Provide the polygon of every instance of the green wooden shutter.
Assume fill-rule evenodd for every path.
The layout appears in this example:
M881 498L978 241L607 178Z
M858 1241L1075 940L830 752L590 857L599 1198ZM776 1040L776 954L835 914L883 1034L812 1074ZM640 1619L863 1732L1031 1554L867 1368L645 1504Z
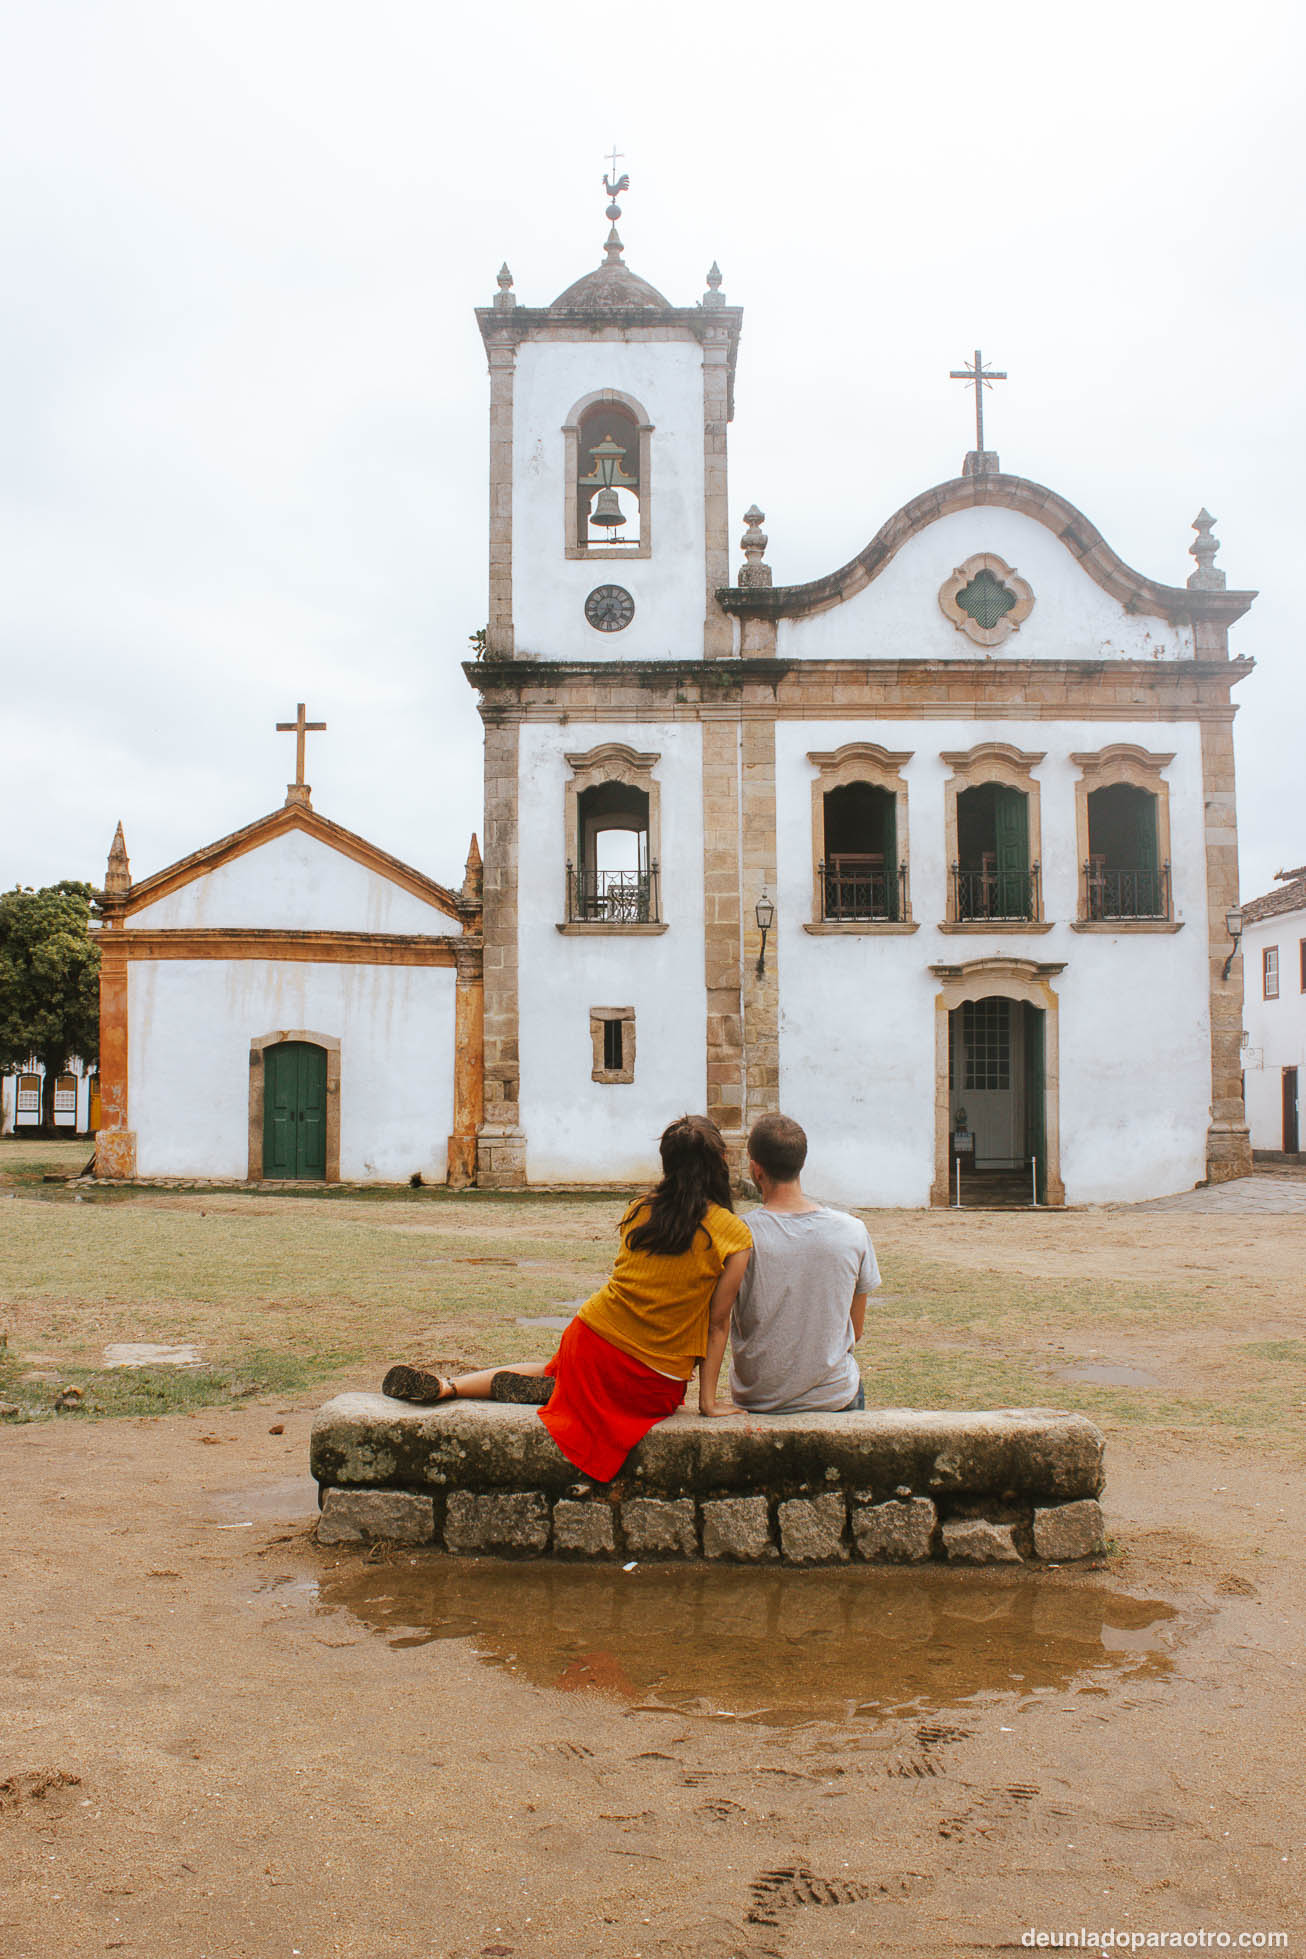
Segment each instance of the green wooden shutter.
M900 889L899 885L896 831L896 796L891 792L885 792L882 807L884 811L883 832L883 850L886 884L886 917L896 922L900 916Z
M320 1180L325 1179L326 1161L326 1051L312 1043L299 1046L298 1085L299 1110L296 1175L301 1178Z
M1035 1187L1039 1204L1046 1202L1046 1083L1045 1060L1045 1012L1026 1003L1024 1008L1026 1124L1028 1153L1036 1162Z
M1004 917L1024 917L1030 915L1027 798L1023 792L1003 787L998 790L995 805L995 845L997 880L997 915Z

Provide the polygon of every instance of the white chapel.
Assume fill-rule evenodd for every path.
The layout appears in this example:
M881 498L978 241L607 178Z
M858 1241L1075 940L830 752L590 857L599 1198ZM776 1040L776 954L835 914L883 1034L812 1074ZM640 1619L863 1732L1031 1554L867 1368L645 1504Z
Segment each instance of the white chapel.
M740 1165L750 1122L778 1106L808 1129L810 1188L847 1205L947 1204L960 1178L1052 1205L1160 1195L1251 1167L1239 1069L1243 974L1225 923L1238 898L1231 689L1250 669L1226 638L1256 594L1227 590L1204 509L1186 585L1166 586L1126 566L1086 517L1053 490L1002 470L981 434L957 476L866 522L869 541L852 561L802 585L775 583L760 509L747 511L738 570L730 564L726 458L742 322L714 266L696 303L676 306L626 265L613 201L603 263L541 307L519 303L505 265L493 303L477 311L490 374L489 608L484 655L466 666L486 730L483 852L456 893L329 825L302 795L246 833L133 886L123 852L102 899L105 966L102 1174L271 1175L270 1095L292 1125L300 1093L336 1094L333 1141L293 1175L451 1178L488 1187L636 1181L654 1171L659 1131L686 1108L715 1118ZM150 964L225 961L240 934L241 986L206 982L230 1021L215 1061L230 1136L221 1170L199 1137L179 1138L157 1003L181 996ZM273 847L315 862L323 904L274 920L235 865ZM440 1110L401 1115L400 1072L442 1082Z

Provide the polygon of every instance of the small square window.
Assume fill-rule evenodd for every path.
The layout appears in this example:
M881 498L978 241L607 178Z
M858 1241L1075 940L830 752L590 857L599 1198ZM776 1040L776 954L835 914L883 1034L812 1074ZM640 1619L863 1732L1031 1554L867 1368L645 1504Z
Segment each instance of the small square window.
M1263 948L1263 997L1268 1000L1279 997L1279 958L1277 946Z
M604 1084L633 1083L635 1058L635 1013L633 1007L593 1007L589 1014L592 1048L592 1080Z

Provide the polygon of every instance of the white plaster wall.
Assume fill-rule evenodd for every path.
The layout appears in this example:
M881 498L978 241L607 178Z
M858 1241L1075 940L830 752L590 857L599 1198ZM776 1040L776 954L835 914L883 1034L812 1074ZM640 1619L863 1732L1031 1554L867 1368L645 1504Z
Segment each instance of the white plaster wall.
M999 955L1066 964L1052 983L1059 997L1062 1169L1068 1203L1144 1198L1188 1188L1204 1176L1210 1085L1203 824L1199 732L1195 724L897 721L781 723L777 729L778 890L775 940L780 972L781 1106L809 1129L812 1190L841 1203L918 1206L928 1202L934 1151L934 1002L939 985L928 967ZM812 935L801 928L813 916L811 783L816 773L806 756L859 738L915 753L903 771L908 787L912 912L921 929L909 935ZM1046 933L943 933L947 874L943 750L969 748L989 738L1047 754L1034 773L1041 785L1044 914L1054 927ZM1079 934L1069 927L1077 912L1078 861L1072 751L1097 749L1113 741L1177 752L1168 770L1175 911L1184 928L1173 934Z
M563 728L529 723L522 727L519 781L519 982L521 1109L530 1182L639 1180L657 1174L657 1139L675 1115L703 1110L706 1094L706 1001L704 968L701 740L698 724L571 724ZM606 740L661 754L654 772L661 786L661 912L669 930L658 936L568 936L555 929L565 917L565 864L574 851L565 834L566 752L586 751ZM592 1081L591 1007L634 1006L636 1017L636 1076L632 1084L602 1084Z
M1299 1142L1306 1138L1306 994L1301 987L1300 944L1306 937L1306 912L1298 910L1248 924L1242 940L1245 997L1244 1022L1249 1042L1244 1052L1245 1099L1252 1146L1254 1150L1281 1151L1283 1147L1282 1106L1282 1070L1291 1067L1298 1068L1299 1116ZM1263 998L1263 950L1276 945L1279 953L1279 996L1269 1002Z
M304 831L292 830L255 847L133 914L126 928L197 927L267 928L413 934L461 934L458 920Z
M455 973L450 969L280 961L133 961L129 967L129 1120L137 1136L138 1170L142 1176L191 1176L242 1180L247 1176L251 1040L284 1028L335 1036L341 1043L341 1177L350 1181L405 1181L415 1170L432 1183L447 1175L447 1140L452 1128Z
M705 611L704 418L702 349L695 340L640 343L595 337L573 343L529 342L518 350L514 390L513 502L513 613L517 653L546 658L617 660L701 657ZM605 387L631 395L644 407L651 423L652 555L646 558L579 560L565 558L563 426L578 400ZM595 630L584 618L584 602L591 589L610 582L623 586L635 600L632 624L617 633Z
M1098 586L1056 536L1032 518L1000 507L978 506L943 516L908 541L870 584L846 602L805 618L779 621L777 636L778 658L901 658L943 660L1026 659L1177 659L1194 657L1192 629L1142 614L1132 615ZM1031 585L1034 607L1022 625L993 650L978 646L943 615L938 592L957 566L980 552L995 552Z

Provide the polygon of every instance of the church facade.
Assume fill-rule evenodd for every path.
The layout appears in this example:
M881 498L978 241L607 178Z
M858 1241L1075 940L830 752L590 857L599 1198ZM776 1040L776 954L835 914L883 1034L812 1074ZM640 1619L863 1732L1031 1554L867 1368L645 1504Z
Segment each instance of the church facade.
M1238 895L1231 690L1251 664L1230 655L1227 634L1255 594L1227 590L1203 510L1188 584L1173 588L1133 572L1070 503L976 448L959 474L895 512L851 563L804 585L774 584L760 510L748 512L739 576L729 575L725 462L742 313L725 302L715 266L699 303L678 308L626 267L613 210L604 264L541 309L517 304L505 266L494 304L477 312L491 375L490 609L485 656L467 667L485 720L485 1102L477 1180L492 1187L647 1176L662 1125L681 1109L707 1109L740 1160L750 1121L779 1106L809 1129L811 1187L846 1204L947 1204L960 1172L1014 1178L1048 1204L1145 1197L1243 1173L1251 1161L1240 1084L1241 971L1224 922Z
M1256 595L1227 589L1203 510L1185 586L1166 586L1127 567L1083 514L1052 490L1002 470L980 434L961 471L891 514L852 562L803 585L775 584L761 510L749 509L737 575L729 562L726 463L742 312L725 301L715 265L698 302L677 307L626 266L613 203L604 262L543 308L519 304L506 266L492 304L477 311L490 372L490 605L483 654L465 667L484 721L484 877L475 848L460 892L396 861L313 811L301 764L284 809L136 884L119 834L102 897L102 1175L471 1180L487 1188L635 1181L653 1173L660 1130L687 1108L713 1116L741 1173L750 1122L778 1106L809 1130L811 1188L848 1205L945 1205L971 1179L1052 1205L1160 1195L1251 1167L1240 1077L1242 970L1225 925L1238 896L1232 689L1252 664L1229 653L1228 633Z

